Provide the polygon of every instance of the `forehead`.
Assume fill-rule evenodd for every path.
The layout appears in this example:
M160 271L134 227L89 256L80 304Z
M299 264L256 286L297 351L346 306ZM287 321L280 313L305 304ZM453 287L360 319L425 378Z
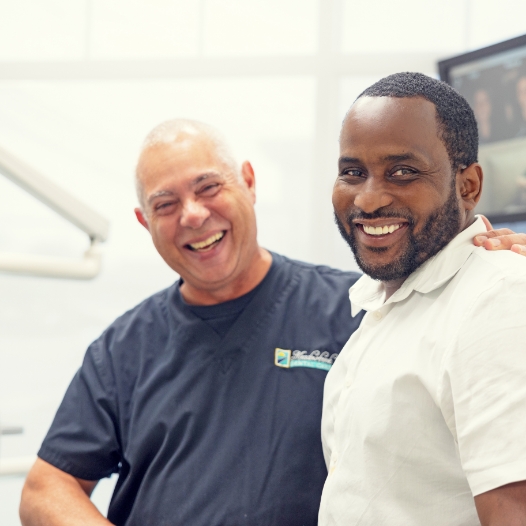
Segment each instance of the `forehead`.
M351 150L376 151L382 149L388 154L391 149L395 154L411 152L424 154L438 150L446 154L445 146L439 136L435 106L429 101L420 97L403 98L387 97L362 97L356 101L349 111L344 122L340 138L340 149L343 154Z
M138 176L145 189L166 184L190 184L198 177L208 174L225 174L230 170L220 157L214 144L205 138L188 137L173 143L158 144L146 148L141 154L137 170Z

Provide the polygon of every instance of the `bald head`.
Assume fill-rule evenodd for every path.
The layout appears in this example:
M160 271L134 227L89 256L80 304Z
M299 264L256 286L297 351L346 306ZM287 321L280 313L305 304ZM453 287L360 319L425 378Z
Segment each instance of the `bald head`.
M239 168L220 134L209 126L194 121L178 120L164 123L154 129L147 137L137 165L137 186L141 207L134 210L140 224L147 229L158 252L168 265L183 278L180 291L187 303L199 305L210 305L234 299L253 289L263 278L271 264L271 255L258 245L255 209L255 174L250 163L246 160Z
M141 208L144 208L144 193L141 175L145 168L144 164L145 154L148 151L165 146L188 142L200 142L206 144L207 146L223 164L230 168L235 175L240 177L240 168L233 155L231 150L223 136L217 129L209 125L198 121L187 119L171 119L160 124L151 130L144 140L136 170L135 176L135 180L137 195Z

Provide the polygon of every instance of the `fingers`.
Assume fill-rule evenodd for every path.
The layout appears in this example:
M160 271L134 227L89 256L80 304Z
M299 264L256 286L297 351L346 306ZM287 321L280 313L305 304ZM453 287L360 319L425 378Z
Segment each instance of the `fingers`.
M492 231L493 229L493 227L490 222L485 216L481 214L480 216L484 223L488 231Z
M516 234L511 229L503 228L505 229L491 230L483 234L478 235L474 239L474 244L477 246L483 246L486 241L491 238L498 238L505 237L511 235L515 235L524 236L524 234ZM522 243L519 240L518 243ZM510 246L505 248L510 248L511 244Z
M487 250L511 250L513 246L513 251L520 254L526 251L526 234L516 234L506 229L502 229L507 231L506 232L498 231L488 232L484 235L478 235L474 240L475 246L482 246Z
M512 245L510 250L516 253L521 255L526 256L526 245L517 244L513 244L515 245Z
M482 234L478 235L473 239L473 243L477 246L483 247L487 250L491 251L498 250L510 250L518 254L526 256L526 234L520 233L518 234L511 230L506 228L494 230L490 222L485 216L481 215L481 217L488 231Z

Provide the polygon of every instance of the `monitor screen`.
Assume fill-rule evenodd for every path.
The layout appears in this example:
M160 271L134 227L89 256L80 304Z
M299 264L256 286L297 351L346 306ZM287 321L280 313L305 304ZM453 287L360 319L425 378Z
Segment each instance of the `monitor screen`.
M492 221L514 221L526 219L526 35L439 62L439 70L441 79L447 82L466 98L474 111L479 131L479 159L484 171L484 183L482 195L477 211L486 214Z

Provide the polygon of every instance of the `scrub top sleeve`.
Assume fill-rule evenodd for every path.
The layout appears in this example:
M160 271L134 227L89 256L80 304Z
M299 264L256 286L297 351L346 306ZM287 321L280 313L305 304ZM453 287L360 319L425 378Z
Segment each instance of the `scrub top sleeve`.
M474 496L509 483L526 480L526 323L523 306L526 295L526 285L524 281L502 280L483 292L465 315L457 341L446 361L444 373L447 379L453 404L455 425L461 462Z
M105 349L102 340L98 340L89 347L80 370L76 374L68 388L49 431L38 454L40 458L75 477L90 480L98 480L117 472L121 458L119 440L117 433L117 408L115 387L109 353Z

